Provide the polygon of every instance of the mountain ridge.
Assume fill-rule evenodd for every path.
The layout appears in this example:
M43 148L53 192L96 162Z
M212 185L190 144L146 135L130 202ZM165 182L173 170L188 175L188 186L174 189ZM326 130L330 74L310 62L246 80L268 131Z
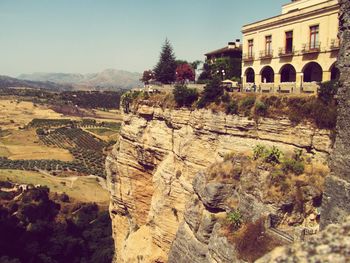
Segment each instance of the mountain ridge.
M106 69L97 73L88 73L84 74L78 73L59 73L53 72L49 73L41 72L37 72L29 74L22 74L18 76L18 79L24 80L35 81L47 81L59 84L69 84L76 88L85 88L90 87L98 89L129 89L134 88L141 85L141 82L138 80L141 78L141 74L136 72L131 72L124 70L110 69Z

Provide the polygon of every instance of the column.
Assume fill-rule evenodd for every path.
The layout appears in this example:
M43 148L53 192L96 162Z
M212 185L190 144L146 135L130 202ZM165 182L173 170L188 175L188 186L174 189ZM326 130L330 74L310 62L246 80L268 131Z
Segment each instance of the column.
M323 71L322 78L322 82L329 81L331 80L331 72L329 71Z
M277 92L279 86L281 82L281 75L279 73L275 73L274 76L274 86L272 92Z
M303 72L297 72L296 75L296 85L294 93L301 93L302 91L301 89L303 85L303 79L304 75Z

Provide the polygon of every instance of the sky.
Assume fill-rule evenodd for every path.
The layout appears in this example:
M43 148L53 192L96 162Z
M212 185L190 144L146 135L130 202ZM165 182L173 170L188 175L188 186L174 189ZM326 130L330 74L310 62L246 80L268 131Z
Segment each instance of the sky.
M0 75L18 76L23 73L44 72L89 73L99 72L109 68L120 69L135 72L142 72L146 69L152 69L158 60L161 47L167 37L171 43L177 58L189 61L199 60L204 61L204 53L226 46L227 42L242 38L241 31L242 25L280 14L282 4L287 3L291 0L0 0Z

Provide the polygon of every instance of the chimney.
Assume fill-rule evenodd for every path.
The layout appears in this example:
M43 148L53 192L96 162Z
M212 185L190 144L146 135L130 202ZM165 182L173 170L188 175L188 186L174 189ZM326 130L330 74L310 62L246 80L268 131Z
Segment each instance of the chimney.
M235 42L228 42L228 48L230 49L239 48L240 46L240 40L238 39L236 39Z

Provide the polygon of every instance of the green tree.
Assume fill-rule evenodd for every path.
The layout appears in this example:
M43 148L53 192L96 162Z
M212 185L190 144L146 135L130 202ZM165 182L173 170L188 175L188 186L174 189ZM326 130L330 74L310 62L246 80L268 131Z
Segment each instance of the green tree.
M177 65L173 49L168 39L166 39L161 51L159 60L154 70L156 80L162 83L167 84L174 82L176 78L176 74L175 73Z
M141 79L139 80L145 83L143 84L147 84L145 85L149 84L149 81L153 79L154 79L154 72L151 70L145 70L143 73L143 75Z

